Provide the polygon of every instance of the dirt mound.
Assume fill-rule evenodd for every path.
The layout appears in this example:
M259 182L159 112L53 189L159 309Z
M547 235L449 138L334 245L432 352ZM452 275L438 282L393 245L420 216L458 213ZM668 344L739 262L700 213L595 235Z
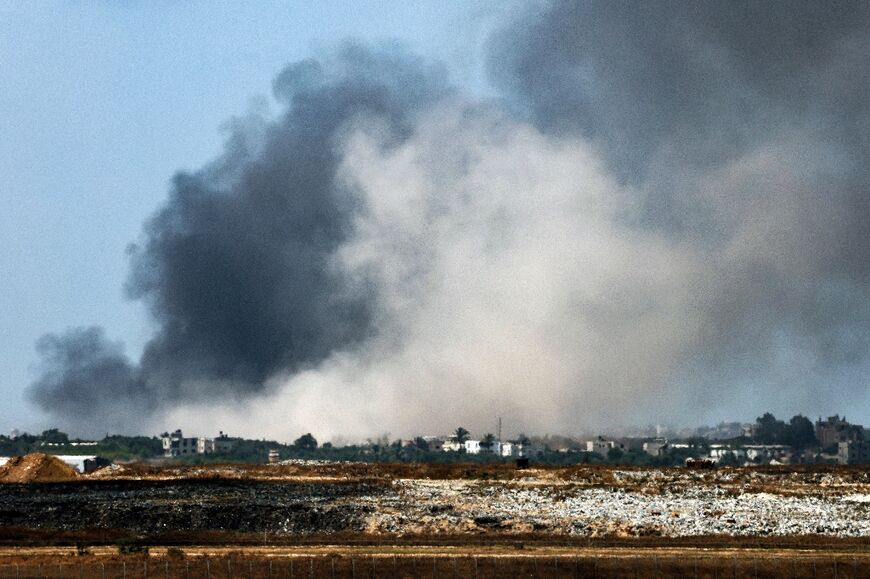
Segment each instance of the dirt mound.
M55 456L42 453L33 453L25 456L14 457L0 468L0 483L58 482L72 480L78 477L78 473L71 467Z

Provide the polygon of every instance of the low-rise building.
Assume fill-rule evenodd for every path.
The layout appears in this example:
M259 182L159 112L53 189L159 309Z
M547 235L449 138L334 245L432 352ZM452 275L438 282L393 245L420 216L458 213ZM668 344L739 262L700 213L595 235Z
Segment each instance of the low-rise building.
M643 443L643 448L644 452L652 456L659 456L663 454L668 447L668 441L664 439L655 439L657 440L648 441Z
M450 436L443 440L442 445L442 451L447 452L459 452L461 448L465 447L460 443L456 437Z
M820 417L815 426L815 434L820 446L824 448L835 445L841 442L854 442L864 440L864 430L863 426L849 423L844 415L841 419L838 415L834 415L823 421Z
M611 440L606 440L600 436L593 440L587 441L586 446L586 452L595 453L600 455L606 457L609 451L615 446L615 442Z
M440 437L434 436L425 436L422 438L426 441L429 452L440 452L444 450L444 439Z
M235 444L235 440L230 438L221 431L218 439L213 439L202 437L184 437L180 428L172 433L162 437L162 445L165 457L173 457L197 454L209 454L217 452L226 452L231 451Z
M481 451L481 444L479 440L466 440L464 443L464 449L467 454L479 454Z
M844 465L859 464L870 464L870 441L847 441L838 443L838 449L837 462Z
M235 446L236 440L230 437L221 430L218 437L214 439L213 450L217 453L222 453L231 452Z
M721 444L712 444L709 453L710 458L717 462L729 455L733 456L738 462L744 462L747 456L746 451L742 448L733 448L729 446Z

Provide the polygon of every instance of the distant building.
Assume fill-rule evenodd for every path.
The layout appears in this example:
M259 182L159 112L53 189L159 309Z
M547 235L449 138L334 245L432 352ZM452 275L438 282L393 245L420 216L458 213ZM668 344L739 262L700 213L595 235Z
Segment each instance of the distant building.
M614 448L615 444L613 440L606 440L600 436L593 440L587 441L586 446L586 452L595 453L600 455L606 457L610 449Z
M451 435L443 439L442 447L442 451L449 452L458 452L465 446L459 442L456 436Z
M643 445L643 451L648 454L652 456L661 456L668 447L668 441L664 439L656 439L656 440L644 442Z
M222 453L231 452L235 446L236 440L231 438L225 433L221 430L218 437L214 439L214 444L213 448L215 453Z
M481 451L481 445L479 440L466 440L464 443L464 449L467 454L479 454Z
M743 448L734 448L724 445L718 444L710 445L710 450L709 454L710 458L718 462L723 458L729 455L733 456L737 461L741 462L745 461L747 454Z
M835 445L841 442L855 442L864 440L864 428L860 425L850 424L844 415L841 419L838 415L834 415L823 421L820 417L815 426L816 437L821 447L824 448Z
M162 437L162 445L165 457L173 457L197 454L209 454L217 452L230 452L234 446L236 441L230 438L221 431L218 439L213 439L202 437L184 437L180 428L166 436Z
M424 436L422 439L426 441L429 452L440 452L444 450L444 439L440 437L434 436Z
M847 465L856 464L870 464L870 441L844 441L838 443L838 451L837 460L839 464Z
M787 445L778 445L774 444L768 445L760 445L744 445L743 448L748 459L756 461L771 459L777 459L784 460L790 453L791 448Z

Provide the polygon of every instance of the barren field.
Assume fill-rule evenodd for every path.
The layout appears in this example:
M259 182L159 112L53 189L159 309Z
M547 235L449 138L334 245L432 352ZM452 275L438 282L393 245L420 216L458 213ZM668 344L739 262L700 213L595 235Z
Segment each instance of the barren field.
M0 577L45 576L320 577L562 576L639 577L870 577L870 471L865 468L822 467L695 470L588 467L515 469L507 465L396 465L293 463L270 466L158 467L139 465L113 466L85 476L64 474L32 459L26 473L6 472L12 479L31 480L0 485ZM40 472L50 474L50 482L38 482Z
M302 464L269 466L227 466L200 468L113 467L60 482L0 485L0 524L5 527L73 531L79 529L121 530L141 535L155 535L177 530L302 535L349 534L371 537L445 535L542 535L560 537L820 536L870 538L870 474L867 469L845 468L685 470L584 467L515 470L505 466Z

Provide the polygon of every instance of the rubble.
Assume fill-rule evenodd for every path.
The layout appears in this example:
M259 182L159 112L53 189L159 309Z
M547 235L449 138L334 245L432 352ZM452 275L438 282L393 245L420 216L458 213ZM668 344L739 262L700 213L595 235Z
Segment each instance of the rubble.
M175 529L305 534L356 533L372 535L451 535L460 534L511 535L533 533L569 537L706 536L824 535L842 537L870 537L870 473L862 469L834 470L718 469L714 470L603 468L530 469L510 478L507 472L467 471L477 478L398 478L383 464L366 470L364 479L359 465L293 463L280 469L248 470L243 465L155 470L134 465L108 467L72 482L31 485L0 485L0 525L30 528L112 528L153 534ZM408 472L397 466L395 473Z

